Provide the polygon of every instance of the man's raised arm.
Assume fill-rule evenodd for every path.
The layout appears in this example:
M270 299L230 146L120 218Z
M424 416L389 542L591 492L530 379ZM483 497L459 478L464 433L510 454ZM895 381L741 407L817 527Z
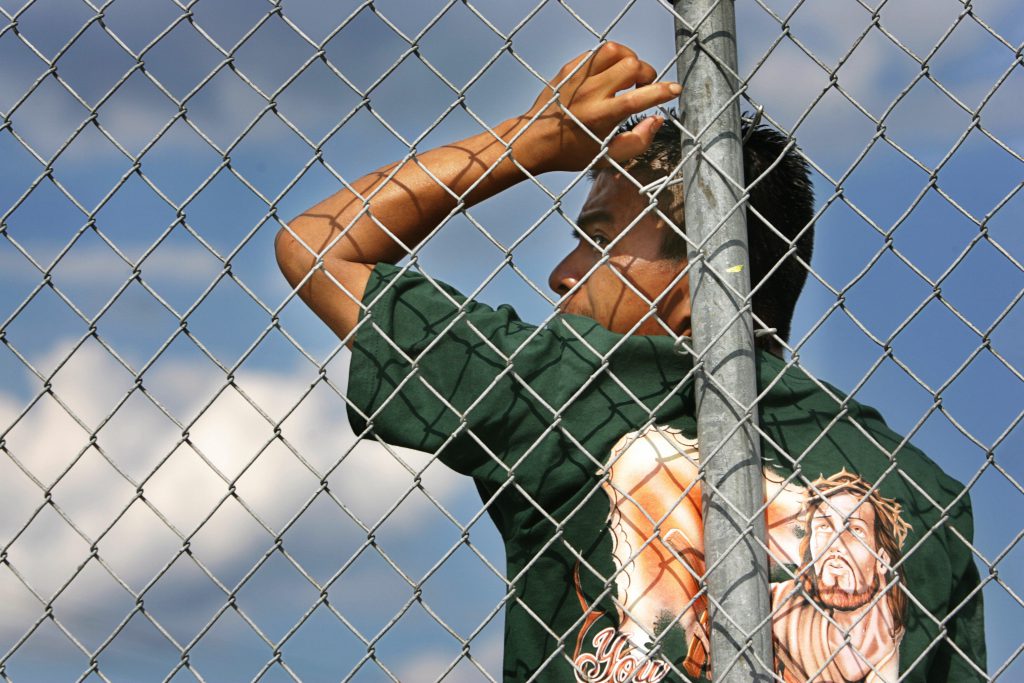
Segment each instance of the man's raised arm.
M608 42L595 52L584 53L564 66L526 114L507 120L490 131L429 151L402 164L392 164L369 174L330 197L295 218L276 237L276 255L283 274L305 302L341 338L351 347L350 333L358 321L361 299L371 270L377 262L395 263L416 247L458 204L457 196L469 207L525 179L519 165L534 175L553 170L575 171L585 168L600 151L596 139L604 139L626 118L679 95L679 85L666 82L652 83L657 72L624 46ZM616 136L609 145L609 156L622 162L647 149L661 120L653 116L629 132ZM573 117L592 132L582 130Z

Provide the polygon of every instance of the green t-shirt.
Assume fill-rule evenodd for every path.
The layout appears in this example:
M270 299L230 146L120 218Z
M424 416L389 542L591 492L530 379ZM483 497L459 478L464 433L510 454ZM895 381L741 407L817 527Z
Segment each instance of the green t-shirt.
M505 681L677 681L709 679L706 602L698 580L704 569L691 359L674 351L671 337L617 335L582 317L558 316L542 328L523 323L509 306L495 309L466 299L450 287L383 263L375 268L364 295L365 310L352 352L349 418L357 434L432 453L451 468L472 477L505 543L509 589L505 626ZM879 414L769 354L758 353L759 386L770 387L759 404L769 535L776 672L786 681L982 681L985 653L979 576L970 551L973 524L969 499L963 487L886 426Z

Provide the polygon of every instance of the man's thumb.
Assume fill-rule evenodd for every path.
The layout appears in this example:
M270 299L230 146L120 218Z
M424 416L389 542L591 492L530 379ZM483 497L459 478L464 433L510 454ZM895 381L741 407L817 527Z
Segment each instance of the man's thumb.
M664 118L660 116L650 116L639 123L632 130L619 134L609 142L608 153L611 158L619 162L624 162L644 152L652 143L655 135L664 122Z

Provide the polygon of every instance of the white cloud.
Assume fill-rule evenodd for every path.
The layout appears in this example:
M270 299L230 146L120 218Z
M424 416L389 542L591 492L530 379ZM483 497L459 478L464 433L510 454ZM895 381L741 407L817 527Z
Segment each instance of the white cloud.
M234 388L225 389L209 408L202 410L225 381L195 365L172 360L145 374L144 381L185 424L200 415L189 429L189 444L180 444L181 431L139 394L118 408L109 428L99 430L96 445L128 475L138 480L157 470L142 488L147 501L184 535L190 534L228 493L228 485L209 465L229 478L237 477L274 434L272 428ZM135 490L89 442L88 431L77 424L57 402L45 395L5 436L6 449L47 488L74 462L52 492L54 502L90 541L111 525L135 494ZM283 436L301 447L301 454L321 472L344 456L345 475L330 478L331 491L370 525L412 486L412 477L378 444L361 444L347 454L355 440L337 403L313 396L283 424ZM43 490L21 474L10 458L0 452L0 490L6 499L0 544L6 544L25 524L29 526L9 548L10 564L45 600L64 583L89 556L89 543L48 507L29 525L32 514L44 501ZM278 441L261 454L237 483L237 495L276 532L319 487L319 480ZM151 510L136 502L99 544L99 556L136 591L179 552L181 542ZM133 384L133 378L96 344L83 345L54 378L54 392L92 430L110 413ZM257 558L272 545L272 538L243 513L242 522L227 524L220 516L205 524L194 546L197 557L213 570ZM284 415L309 385L303 372L253 370L238 373L237 384L275 420ZM5 604L5 617L0 626L0 640L20 636L40 614L40 605L6 569L0 571L0 604ZM426 514L433 505L422 496L412 496L395 511L388 525L404 534L431 534L437 515ZM435 465L424 473L424 486L448 507L475 493L469 481ZM77 595L88 594L96 607L124 593L100 573L84 574L74 582ZM22 410L24 398L0 390L0 427L6 430ZM71 350L67 342L55 345L45 366L54 367ZM415 468L422 468L429 456L399 449L398 454ZM332 366L332 379L344 387L346 369ZM178 584L185 604L189 601L187 585Z

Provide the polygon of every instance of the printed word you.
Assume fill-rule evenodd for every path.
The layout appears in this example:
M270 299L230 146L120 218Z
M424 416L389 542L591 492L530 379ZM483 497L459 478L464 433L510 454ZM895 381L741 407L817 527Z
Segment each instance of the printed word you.
M578 655L575 661L577 683L658 683L669 673L670 664L660 659L652 659L641 653L635 653L626 635L617 633L614 628L608 627L596 634L592 642L596 650L594 653L583 653Z

